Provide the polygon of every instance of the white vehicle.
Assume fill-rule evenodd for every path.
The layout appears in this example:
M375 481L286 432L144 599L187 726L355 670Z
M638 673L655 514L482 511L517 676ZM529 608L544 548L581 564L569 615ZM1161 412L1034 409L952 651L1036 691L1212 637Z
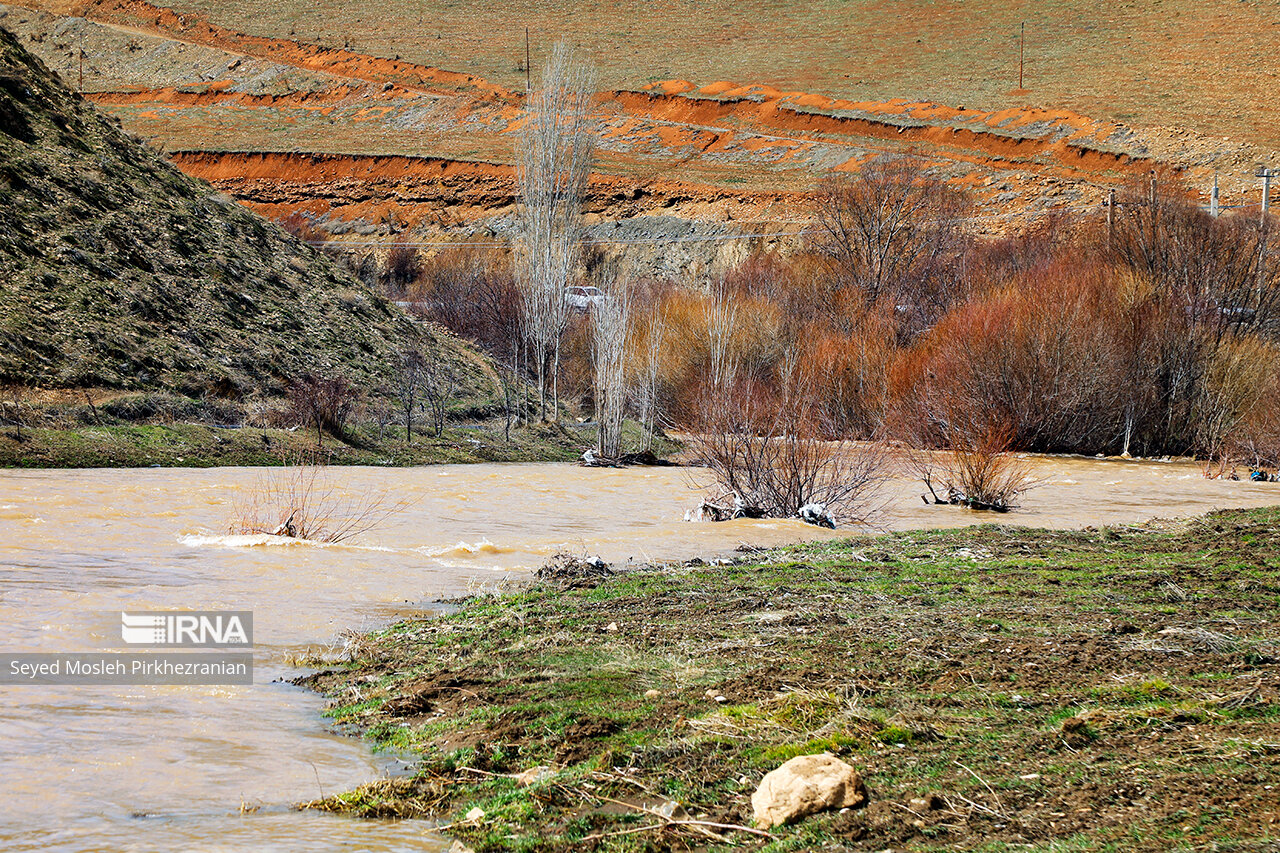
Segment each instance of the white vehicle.
M577 312L586 312L605 299L605 294L596 287L592 286L572 286L565 289L565 301L570 308Z

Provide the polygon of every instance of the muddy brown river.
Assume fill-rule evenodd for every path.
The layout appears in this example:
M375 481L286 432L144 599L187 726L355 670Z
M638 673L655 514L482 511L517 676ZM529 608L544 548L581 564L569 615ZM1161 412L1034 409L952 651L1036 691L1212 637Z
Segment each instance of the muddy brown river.
M395 756L373 756L363 742L328 732L319 698L275 679L294 675L289 661L302 653L333 649L343 629L376 627L440 598L522 575L558 549L597 554L610 561L671 559L728 552L741 543L775 544L832 534L794 521L743 521L714 525L681 521L697 498L681 469L592 470L566 465L482 465L395 469L349 468L329 472L340 489L389 488L416 501L410 509L350 544L327 546L225 534L235 498L263 476L256 469L0 471L0 639L8 651L55 652L120 650L118 610L253 610L256 683L246 687L170 687L0 686L0 851L135 851L383 851L448 849L423 822L373 822L294 812L288 805L405 769ZM1207 481L1189 464L1049 458L1034 461L1043 485L1026 496L1023 510L999 517L922 504L916 484L893 482L881 523L888 529L953 526L989 520L1025 525L1072 527L1197 514L1212 508L1280 503L1280 485Z

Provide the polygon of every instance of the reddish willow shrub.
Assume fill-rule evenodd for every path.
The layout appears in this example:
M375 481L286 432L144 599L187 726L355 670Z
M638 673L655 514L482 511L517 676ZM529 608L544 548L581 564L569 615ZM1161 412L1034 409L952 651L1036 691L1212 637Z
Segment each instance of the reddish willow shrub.
M895 431L925 446L949 446L963 432L974 440L992 429L1008 435L1010 447L1033 450L1072 450L1114 442L1120 427L1117 412L1123 408L1121 345L1114 280L1105 268L1064 266L1019 275L1017 280L957 307L896 361L892 389Z
M920 447L1089 453L1196 454L1275 463L1277 431L1273 386L1280 367L1276 350L1264 341L1274 333L1280 301L1280 258L1253 217L1210 218L1166 183L1154 196L1146 185L1123 192L1112 229L1100 219L1048 218L1031 230L999 240L980 241L964 233L962 199L906 162L823 183L815 203L819 237L788 256L758 252L703 291L662 282L637 284L628 370L649 420L657 409L673 424L693 428L707 419L707 382L763 390L792 401L784 379L797 361L805 366L807 394L821 401L821 417L805 417L827 439L895 438ZM421 311L514 364L518 362L519 304L504 256L454 251L419 260L407 293ZM581 322L566 331L561 388L583 408L590 406L590 341ZM754 418L752 429L774 430L769 418ZM607 276L610 265L595 263L587 274ZM663 333L655 349L649 330L660 325Z

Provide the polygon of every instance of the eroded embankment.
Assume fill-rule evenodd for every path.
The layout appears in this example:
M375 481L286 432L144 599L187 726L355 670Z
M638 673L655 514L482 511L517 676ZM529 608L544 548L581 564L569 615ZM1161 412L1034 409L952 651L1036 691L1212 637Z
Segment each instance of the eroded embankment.
M510 165L423 157L265 152L222 152L184 151L171 154L174 163L187 174L204 179L264 214L277 217L295 209L313 214L374 222L392 208L409 227L438 216L444 207L464 219L487 217L516 203L515 169ZM776 212L805 205L804 194L739 192L666 180L641 180L598 174L590 178L587 212L617 219L655 213L674 215L687 208L717 208L742 213L767 209Z
M1155 165L1154 161L1121 151L1088 146L1077 140L1097 140L1100 135L1112 135L1124 129L1114 125L1108 127L1065 111L1017 110L986 112L896 101L872 103L841 101L805 93L785 93L766 87L754 86L734 89L721 96L622 91L609 92L608 99L630 114L659 120L699 125L733 124L816 141L888 140L899 146L918 144L923 155L980 162L996 168L1013 166L1021 169L1036 161L1096 177L1096 173L1126 175L1145 174Z
M168 87L127 91L95 92L86 93L85 97L101 107L126 106L157 106L190 107L233 104L263 108L310 107L336 104L366 93L363 86L341 86L330 89L274 94L259 94L230 90L230 80L197 90ZM384 96L403 96L407 93L402 89L393 89Z
M513 102L515 94L474 75L450 71L400 60L372 56L338 48L332 48L290 40L253 36L223 27L194 12L182 13L140 0L92 0L62 5L57 11L63 14L86 18L110 25L136 29L149 33L283 64L374 83L389 83L421 91L463 92L478 97ZM39 5L30 2L30 7L40 9Z

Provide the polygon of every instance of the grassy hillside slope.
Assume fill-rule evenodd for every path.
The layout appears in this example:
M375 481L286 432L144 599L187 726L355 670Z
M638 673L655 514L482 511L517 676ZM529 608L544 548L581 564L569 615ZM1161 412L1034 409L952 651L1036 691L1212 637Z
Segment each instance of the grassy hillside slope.
M93 109L22 48L10 32L0 30L0 383L18 382L52 388L166 389L189 395L239 396L283 391L290 378L308 371L345 374L358 384L372 383L387 373L394 354L405 345L426 348L452 364L470 391L490 383L482 358L464 358L455 342L442 343L320 254L169 164Z

